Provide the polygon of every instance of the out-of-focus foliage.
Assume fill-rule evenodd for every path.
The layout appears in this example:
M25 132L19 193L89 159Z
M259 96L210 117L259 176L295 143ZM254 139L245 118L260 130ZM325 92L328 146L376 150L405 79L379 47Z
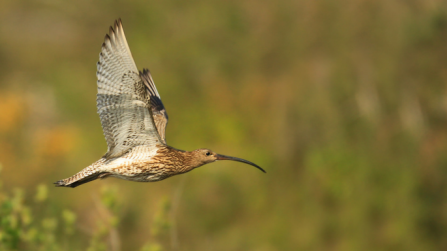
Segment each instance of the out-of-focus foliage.
M36 203L33 203L31 207L24 202L24 191L21 189L15 189L10 195L0 188L0 249L5 251L12 250L61 250L61 243L56 240L56 228L58 227L57 214L39 214L43 217L36 217L36 212L47 211L42 209L46 200L43 194L46 187L40 184L36 196ZM74 222L65 222L65 228L71 228Z
M45 1L1 0L0 5L0 161L3 167L2 176L0 237L2 249L43 250L297 250L447 250L447 4L440 0L389 1L359 0L194 1ZM170 117L167 135L169 145L185 150L207 147L217 152L251 160L267 170L265 175L250 167L236 162L220 162L205 166L186 174L155 183L135 183L114 179L95 181L73 189L54 188L49 185L56 180L70 176L98 159L107 149L95 107L96 84L95 65L108 26L118 17L122 18L128 41L138 67L149 67Z
M61 213L51 208L46 196L47 192L47 185L40 184L37 188L35 203L26 203L23 190L19 189L14 189L12 196L0 188L0 248L2 251L15 250L40 250L44 251L57 250L86 250L90 251L109 250L120 250L120 243L116 228L118 224L117 217L114 213L114 207L112 204L116 201L114 189L103 187L103 192L99 201L96 201L96 207L99 217L95 221L96 227L87 231L81 227L75 227L76 221L76 214L66 208ZM78 239L81 235L89 236L90 240L88 245L79 242Z

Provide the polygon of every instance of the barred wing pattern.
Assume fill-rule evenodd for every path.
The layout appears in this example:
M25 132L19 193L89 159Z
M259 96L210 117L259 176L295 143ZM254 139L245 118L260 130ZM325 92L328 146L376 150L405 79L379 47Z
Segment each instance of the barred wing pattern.
M153 121L150 110L150 98L139 75L126 40L121 22L121 19L115 22L114 28L110 27L109 34L105 36L105 41L102 46L100 57L97 67L98 88L97 101L97 108L108 147L108 151L104 157L107 158L118 157L133 147L140 145L147 145L156 148L156 144L162 142Z
M140 76L145 86L147 91L150 98L150 102L153 119L161 139L165 145L166 143L165 131L168 121L168 115L164 106L161 99L154 82L148 69L143 69L143 72L140 72Z

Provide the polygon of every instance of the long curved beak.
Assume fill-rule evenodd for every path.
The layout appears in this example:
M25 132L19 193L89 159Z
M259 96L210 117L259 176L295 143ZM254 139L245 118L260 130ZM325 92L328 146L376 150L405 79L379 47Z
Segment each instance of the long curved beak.
M266 173L266 171L259 166L249 161L239 158L217 154L216 157L217 160L231 160L240 162L248 164L253 166L257 168L263 172Z

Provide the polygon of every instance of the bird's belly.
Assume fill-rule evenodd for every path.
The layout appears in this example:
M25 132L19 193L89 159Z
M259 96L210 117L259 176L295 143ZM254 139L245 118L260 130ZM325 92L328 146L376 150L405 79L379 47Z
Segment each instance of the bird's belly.
M163 180L171 176L171 175L160 174L156 173L150 173L130 174L124 174L126 175L116 173L109 176L112 177L113 177L126 180L138 182L154 182Z
M161 164L148 161L138 161L120 160L107 168L110 176L126 180L141 182L153 182L162 180L167 178L173 175L172 171L168 168Z

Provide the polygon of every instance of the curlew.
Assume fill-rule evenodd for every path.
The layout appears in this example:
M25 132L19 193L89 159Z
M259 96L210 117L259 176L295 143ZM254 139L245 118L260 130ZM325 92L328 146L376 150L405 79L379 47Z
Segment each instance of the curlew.
M218 154L208 149L199 149L192 151L179 150L166 144L165 131L168 120L168 116L152 78L149 70L138 71L132 56L125 37L121 20L117 20L109 30L101 49L97 66L97 109L101 122L108 149L106 154L97 161L71 177L54 182L56 186L65 187L75 187L99 178L114 177L127 180L141 182L153 182L162 180L175 175L185 173L203 165L219 160L232 160L251 165L265 172L261 167L249 161L239 158Z

